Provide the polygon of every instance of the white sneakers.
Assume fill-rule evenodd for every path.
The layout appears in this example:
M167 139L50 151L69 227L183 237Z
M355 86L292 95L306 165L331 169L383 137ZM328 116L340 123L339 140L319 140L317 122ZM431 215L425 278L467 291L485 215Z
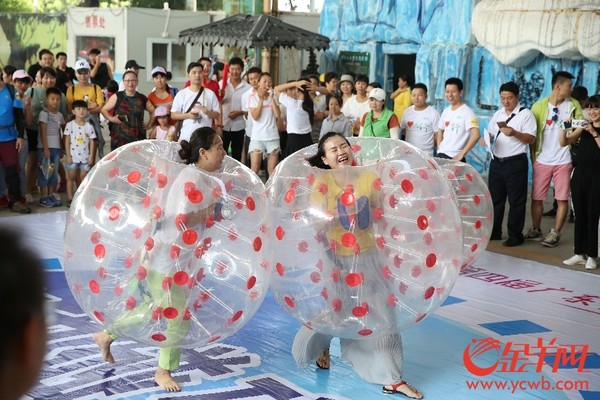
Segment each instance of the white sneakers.
M563 261L564 266L565 265L571 266L578 265L585 265L586 263L586 257L582 255L575 254L575 255Z
M593 257L588 257L581 255L575 254L575 255L563 261L564 265L572 266L579 265L585 265L585 269L593 270L598 268L597 260Z

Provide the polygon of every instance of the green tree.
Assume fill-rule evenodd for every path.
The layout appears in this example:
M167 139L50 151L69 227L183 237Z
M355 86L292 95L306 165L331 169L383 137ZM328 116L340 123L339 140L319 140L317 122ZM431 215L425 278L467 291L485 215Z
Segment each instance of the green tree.
M33 11L31 1L25 0L3 0L0 4L0 12L29 12Z

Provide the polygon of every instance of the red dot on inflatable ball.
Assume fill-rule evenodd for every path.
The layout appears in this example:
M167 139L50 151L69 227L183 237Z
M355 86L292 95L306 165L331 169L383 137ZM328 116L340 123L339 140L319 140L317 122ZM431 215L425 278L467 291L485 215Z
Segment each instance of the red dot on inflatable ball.
M280 226L279 225L276 229L276 236L278 240L282 240L285 234L285 230Z
M99 259L103 259L104 258L106 254L106 250L103 244L97 244L94 248L94 253L95 257Z
M284 199L286 203L290 203L294 200L295 196L295 190L293 189L289 189L285 194Z
M361 336L368 336L372 334L374 332L371 329L365 328L360 330L356 333Z
M368 309L366 306L362 305L360 306L354 307L352 310L352 314L357 317L363 317L368 313Z
M120 215L120 207L116 205L113 206L108 209L108 217L110 221L114 221L118 219Z
M260 237L256 237L253 242L253 248L255 252L259 252L262 247L262 241Z
M247 197L246 200L246 208L247 206L248 210L253 211L255 210L256 206L254 199L251 197Z
M248 290L252 289L255 285L257 280L255 276L252 276L247 280L246 287Z
M412 183L410 180L406 179L404 179L401 183L401 187L404 192L409 194L413 192L414 188Z
M425 291L424 296L425 299L430 299L433 295L435 292L435 288L431 287L430 287Z
M104 314L102 312L95 310L93 313L97 320L102 323L105 321L104 316Z
M435 265L437 261L437 257L435 254L431 253L426 258L426 266L430 268L431 268Z
M289 307L294 308L295 306L295 302L293 298L285 295L284 300Z
M239 310L234 313L235 314L231 317L231 321L234 322L238 320L242 317L243 313L243 311L241 310Z
M428 228L428 218L424 215L420 215L417 219L417 226L420 228L418 229L424 230Z
M151 336L152 340L156 341L157 342L163 342L167 339L165 335L161 333L156 333L152 335Z
M176 318L179 314L179 313L176 308L172 307L168 307L163 310L163 315L168 319L172 319Z
M180 286L187 284L189 277L188 273L184 271L179 271L174 274L173 279L176 284Z
M89 283L89 287L91 292L95 294L98 294L100 291L100 287L97 281L95 280L90 280Z
M140 180L141 176L141 175L140 171L136 171L133 171L128 175L127 180L130 184L134 184L138 182Z
M346 284L351 287L355 287L360 285L363 283L363 279L361 274L357 273L351 273L346 276Z
M344 192L341 196L341 200L342 204L346 206L350 206L354 204L355 200L355 197L353 193L349 192Z
M198 238L197 232L195 230L191 229L186 229L182 234L182 238L183 242L187 245L191 245L195 244Z
M349 232L343 234L341 238L341 242L344 247L353 247L356 243L356 239L355 235Z
M187 196L189 201L192 203L196 204L201 202L203 200L203 196L202 192L196 189L192 190L191 190Z

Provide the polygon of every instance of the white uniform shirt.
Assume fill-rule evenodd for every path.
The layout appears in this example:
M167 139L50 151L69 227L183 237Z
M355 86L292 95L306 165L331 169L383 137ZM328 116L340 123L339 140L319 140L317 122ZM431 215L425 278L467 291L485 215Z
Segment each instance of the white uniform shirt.
M206 126L211 127L213 120L203 113L200 113L197 118L192 118L184 119L182 124L179 141L184 140L190 140L192 134L195 129ZM179 91L175 97L173 103L171 110L171 113L175 112L184 113L187 111L198 92L193 92L189 87ZM196 103L201 106L205 106L210 111L219 112L220 109L218 100L215 94L210 89L204 88Z
M422 110L415 110L414 104L404 111L400 126L406 133L405 141L424 151L430 155L433 155L434 141L434 135L437 130L440 117L439 113L434 107L428 106Z
M497 122L505 121L514 114L514 115L507 124L515 130L535 137L537 129L536 121L532 112L526 108L521 109L522 105L518 104L510 114L506 112L505 108L498 109L490 120L488 125L487 130L495 141L493 145L493 151L494 157L504 158L522 154L527 154L528 150L529 144L525 143L513 136L507 136L500 131Z

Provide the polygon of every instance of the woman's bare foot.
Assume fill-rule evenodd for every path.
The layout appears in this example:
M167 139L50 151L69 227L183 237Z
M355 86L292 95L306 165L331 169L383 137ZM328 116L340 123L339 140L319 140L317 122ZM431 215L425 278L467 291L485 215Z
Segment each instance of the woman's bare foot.
M383 388L383 393L390 394L400 393L409 398L414 399L422 399L423 395L415 388L406 382L405 381L401 381L395 384L389 385L385 385Z
M171 372L160 367L158 367L155 376L155 382L164 390L170 392L180 391L182 389L173 378L171 375Z
M329 369L330 367L330 357L329 350L328 348L324 350L323 351L318 359L317 358L316 364L318 368L323 369Z
M116 362L110 350L110 346L114 339L112 339L107 333L103 332L98 332L92 335L93 340L100 348L102 358L106 361L110 363L114 363Z

